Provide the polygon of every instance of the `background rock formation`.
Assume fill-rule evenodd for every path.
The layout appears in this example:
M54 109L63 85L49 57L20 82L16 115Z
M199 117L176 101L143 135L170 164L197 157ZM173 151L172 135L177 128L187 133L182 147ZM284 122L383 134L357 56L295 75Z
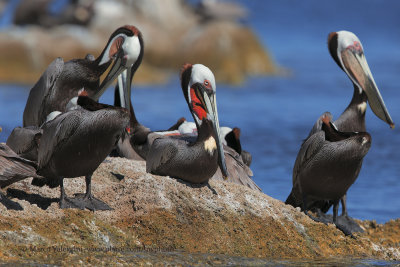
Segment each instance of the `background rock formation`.
M139 69L138 74L135 78L135 82L164 82L169 78L170 72L174 73L186 62L201 63L211 67L219 81L234 83L240 83L248 75L259 75L274 74L277 70L269 55L252 30L228 16L208 15L180 0L163 1L157 0L122 1L110 1L102 0L92 2L90 6L90 19L85 27L69 24L59 24L74 20L62 17L58 19L54 18L36 19L35 25L15 26L4 29L0 34L0 82L33 83L53 59L59 56L67 60L74 58L82 58L88 53L98 56L106 43L109 36L117 27L127 24L132 24L138 27L143 33L145 44L145 53L143 66ZM44 9L42 5L37 5L38 8ZM19 7L16 11L25 9ZM38 26L38 21L44 21Z

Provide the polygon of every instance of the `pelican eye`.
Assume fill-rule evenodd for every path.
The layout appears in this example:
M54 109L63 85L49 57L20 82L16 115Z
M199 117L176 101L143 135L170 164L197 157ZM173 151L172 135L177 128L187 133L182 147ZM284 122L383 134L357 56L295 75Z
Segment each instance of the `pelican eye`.
M363 52L361 45L358 41L354 41L353 44L348 46L347 49L349 49L354 52L360 55L364 53Z

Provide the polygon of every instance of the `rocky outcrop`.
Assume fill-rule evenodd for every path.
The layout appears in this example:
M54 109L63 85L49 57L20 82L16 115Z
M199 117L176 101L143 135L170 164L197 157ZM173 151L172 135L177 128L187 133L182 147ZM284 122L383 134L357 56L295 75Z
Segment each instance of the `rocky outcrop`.
M117 28L126 24L136 25L143 33L145 48L144 61L135 78L135 83L149 82L154 83L161 83L167 81L172 73L177 80L176 72L185 62L201 63L210 67L215 73L217 80L232 83L240 83L249 75L259 75L274 74L278 71L266 50L251 29L235 21L204 18L197 14L193 8L178 0L164 1L155 0L141 1L134 1L130 4L126 4L122 1L94 1L94 15L88 28L83 27L63 25L47 29L36 26L14 27L4 30L0 34L0 82L34 83L52 60L57 57L62 57L66 60L74 58L83 58L88 53L98 56L104 47L111 33Z
M59 189L53 189L32 187L28 179L12 185L7 189L7 195L25 209L21 211L8 210L0 205L0 262L30 262L66 264L80 260L81 263L97 265L106 262L128 263L133 252L154 251L179 251L183 253L207 253L273 259L317 259L358 258L394 260L400 260L400 220L391 221L383 225L368 221L360 222L366 233L356 235L356 239L345 236L332 225L327 226L313 221L298 210L264 194L239 185L221 181L212 181L207 185L193 185L171 178L152 175L145 172L145 162L116 158L109 158L94 172L92 190L94 195L108 203L114 210L110 211L62 210L58 207ZM68 195L84 192L84 177L72 179L65 179L65 187ZM172 257L169 253L164 257Z

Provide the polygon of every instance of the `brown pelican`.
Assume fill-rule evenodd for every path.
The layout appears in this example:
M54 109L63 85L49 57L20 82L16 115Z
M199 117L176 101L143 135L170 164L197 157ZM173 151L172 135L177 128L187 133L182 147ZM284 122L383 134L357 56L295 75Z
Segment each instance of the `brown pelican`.
M78 208L82 209L87 208L91 210L103 210L110 209L108 205L101 201L95 198L91 194L91 178L93 173L110 152L126 129L129 125L129 114L126 109L100 104L88 97L79 96L78 103L84 109L78 109L63 113L43 125L43 134L41 138L38 154L38 166L37 173L46 178L35 178L32 184L40 186L46 185L53 187L60 185L61 194L60 199L60 208ZM75 178L73 177L85 176L86 180L86 194L77 196L76 198L67 198L64 191L63 178Z
M255 190L262 191L255 183L252 178L253 174L249 167L251 160L251 153L241 149L240 140L240 129L236 128L232 129L228 127L221 127L220 138L222 142L224 150L226 165L228 170L229 176L228 182L244 185ZM193 122L187 122L183 117L177 121L177 123L166 131L156 132L165 136L169 136L183 139L188 141L195 142L198 134L196 124ZM220 180L224 180L220 169L219 167L211 179Z
M213 74L210 69L203 65L199 64L192 65L187 63L183 69L181 76L181 83L184 96L198 128L198 135L195 142L190 142L181 139L161 136L154 138L149 147L146 159L146 170L151 173L161 175L166 175L184 180L193 183L203 183L208 181L215 173L219 165L224 177L228 176L223 147L220 137L220 132L218 115L215 95L216 91L215 79Z
M62 58L55 59L49 66L31 90L25 108L23 116L23 126L41 126L45 121L48 114L56 110L64 113L66 105L72 97L76 96L78 91L83 87L88 91L89 95L97 101L102 94L121 72L125 70L129 76L131 70L140 64L143 54L143 42L140 31L133 26L124 26L117 29L110 37L106 46L98 58L94 60L90 55L84 59L74 59L64 63ZM99 82L100 76L105 72L112 62L114 60L114 64L99 87ZM124 82L128 85L124 88L130 88L130 79Z
M142 158L148 161L148 156L149 150L155 139L160 138L183 139L185 143L184 144L190 143L192 144L196 142L197 132L196 123L194 127L190 127L182 130L181 127L185 127L187 123L183 117L176 124L166 131L153 132L139 123L136 117L135 113L131 104L129 105L131 116L131 129L130 146L124 144L123 147L135 152ZM244 164L240 156L232 149L225 146L221 146L225 151L229 163L227 166L229 174L232 170L232 175L230 175L228 181L248 186L253 189L260 190L260 189L251 178L252 174L251 170ZM191 64L185 65L181 74L181 83L185 98L188 102L189 107L192 111L192 104L194 111L199 110L202 103L191 103L190 104L189 97L195 90L190 91L190 84L193 85L193 81L205 72L207 72L209 76L209 81L213 80L215 86L214 74L206 67L197 63L193 69ZM219 179L223 180L224 175L218 167L218 171L214 175L213 179ZM118 87L126 86L123 83L126 79L121 75L118 80L119 80ZM128 90L116 90L115 98L116 102L123 102L119 100L118 93L127 91ZM154 172L151 168L156 168L154 164L153 166L148 168L148 170ZM119 146L119 155L121 155L121 146ZM195 112L191 111L195 119L196 117ZM182 131L187 131L182 137ZM151 163L155 162L156 160L152 158ZM219 165L222 165L220 158L219 160ZM165 141L156 141L159 142L167 142ZM201 121L197 123L201 125ZM179 130L175 130L177 126ZM192 131L195 127L196 131ZM133 71L131 75L133 76Z
M394 124L389 114L366 61L362 45L357 36L350 32L346 31L340 31L329 34L328 41L328 47L331 55L340 68L346 73L352 82L354 87L353 97L349 105L338 119L331 125L340 132L365 132L365 113L368 101L375 115L387 123L393 128ZM310 161L323 161L330 157L335 157L346 149L335 146L335 150L326 152L325 158L315 158L316 147L319 143L314 139L321 134L324 123L319 119L312 129L309 135L302 145L297 157L293 173L293 189L285 203L295 206L300 206L305 210L315 210L324 212L328 211L331 205L334 205L334 213L338 206L334 199L328 197L304 203L304 199L296 188L301 181L299 177L306 171L304 166ZM346 190L341 197L342 209L342 220L346 226L347 232L361 231L357 224L348 216L346 205L346 193L348 188L344 187ZM361 158L357 168L350 173L346 173L348 170L338 167L342 171L342 176L353 182L357 177L361 168L363 156ZM320 190L323 191L327 189L327 186L321 185ZM313 174L314 179L322 179ZM334 169L336 165L331 165L330 170ZM326 171L323 175L327 176L330 172ZM355 161L347 164L353 164L358 163ZM338 186L342 186L338 182Z
M195 183L201 183L206 181L211 178L219 166L223 171L223 175L227 176L226 168L222 145L219 138L219 125L215 99L215 81L214 76L208 68L200 64L194 65L186 65L181 75L182 81L182 88L185 98L201 132L195 142L173 138L165 135L161 132L153 132L139 123L137 119L131 104L127 102L127 107L130 107L131 119L131 133L130 142L132 147L142 158L146 160L147 171L155 174L164 175L168 175ZM128 80L123 77L119 82L119 88L127 86L122 82ZM168 158L168 162L164 161Z
M297 207L301 207L304 212L308 215L307 211L313 207L313 203L318 203L322 201L332 201L334 206L333 211L333 221L339 229L349 236L353 231L345 224L340 223L337 216L338 212L339 201L356 179L362 164L363 157L367 154L371 143L371 138L369 134L364 132L339 132L331 121L332 115L327 111L316 121L316 125L322 129L311 134L303 143L297 157L293 171L293 187L291 193L285 203ZM313 220L325 222L324 217L316 218L310 216Z

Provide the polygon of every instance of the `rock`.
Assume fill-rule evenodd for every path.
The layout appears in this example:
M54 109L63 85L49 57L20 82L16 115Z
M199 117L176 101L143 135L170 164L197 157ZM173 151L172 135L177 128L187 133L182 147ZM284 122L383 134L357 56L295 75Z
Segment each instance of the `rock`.
M177 72L184 63L201 63L211 67L218 81L238 84L243 81L247 75L260 75L277 74L277 68L266 50L251 29L237 22L229 20L205 20L197 15L193 9L182 1L178 0L163 1L155 0L127 1L130 3L100 0L94 2L93 10L94 15L88 28L68 25L55 26L49 29L41 28L37 26L13 27L6 29L0 33L0 51L7 51L0 54L0 82L35 83L49 63L57 57L63 57L65 61L75 58L84 58L88 52L96 57L100 54L112 32L117 28L126 24L136 25L143 33L145 49L144 60L135 77L134 83L165 83L173 73L173 80L178 78Z
M80 259L85 264L101 264L101 260L110 263L120 254L118 263L139 263L131 256L139 253L142 260L146 259L150 262L163 262L159 258L154 259L155 252L181 251L179 253L210 253L208 257L214 257L211 262L225 262L222 258L211 256L217 254L247 257L277 259L333 259L349 257L371 259L400 260L400 220L393 220L383 225L365 221L360 223L365 229L365 233L356 235L357 240L346 236L333 226L314 222L298 210L266 195L243 186L221 181L210 181L209 185L192 185L180 180L145 173L145 162L116 158L108 158L99 167L93 175L92 193L115 209L111 211L61 210L58 206L59 189L39 188L30 185L31 178L12 185L7 190L8 196L23 207L23 211L8 210L0 205L0 262L28 262L62 264L70 264ZM65 188L68 195L84 192L84 177L72 179L65 179ZM172 254L157 253L158 257L169 260Z

